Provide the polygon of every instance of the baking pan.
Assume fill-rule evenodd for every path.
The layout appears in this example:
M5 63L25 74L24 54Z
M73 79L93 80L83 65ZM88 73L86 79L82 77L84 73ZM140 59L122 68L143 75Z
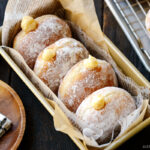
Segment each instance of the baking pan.
M109 51L111 55L117 64L127 76L131 77L138 85L145 86L150 88L150 83L145 78L133 65L120 51L105 35L104 37L105 41L109 49ZM32 83L27 77L16 64L11 57L7 54L3 48L0 48L0 53L1 55L7 62L22 80L28 87L42 104L53 117L54 113L54 108L48 103L46 99L43 95ZM145 120L140 124L123 136L118 140L111 143L106 149L109 150L117 148L120 145L147 126L150 125L150 118L148 118ZM81 140L71 136L70 137L74 142L81 150L85 150L86 148L84 144ZM96 148L88 147L88 149L93 150ZM1 33L1 29L0 31Z

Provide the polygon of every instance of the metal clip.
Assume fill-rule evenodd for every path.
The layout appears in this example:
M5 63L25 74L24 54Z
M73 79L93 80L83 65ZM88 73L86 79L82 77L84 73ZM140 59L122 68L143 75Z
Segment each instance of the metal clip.
M0 113L0 137L2 137L10 128L12 124L11 120L10 120L5 116Z

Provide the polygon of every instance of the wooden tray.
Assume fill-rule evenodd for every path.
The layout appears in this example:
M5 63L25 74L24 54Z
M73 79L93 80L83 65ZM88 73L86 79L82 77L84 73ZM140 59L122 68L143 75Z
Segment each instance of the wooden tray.
M26 118L25 120L25 111L22 102L19 97L14 90L5 83L4 82L0 80L0 112L10 119L11 120L13 124L11 128L4 136L0 138L0 150L16 150L18 147L21 141L24 134Z

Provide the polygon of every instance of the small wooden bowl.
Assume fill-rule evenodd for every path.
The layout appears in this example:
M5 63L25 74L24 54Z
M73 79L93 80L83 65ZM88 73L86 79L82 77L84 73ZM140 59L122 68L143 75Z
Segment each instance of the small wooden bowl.
M2 137L0 139L0 150L16 150L18 147L23 137L25 128L25 121L26 123L25 115L25 111L22 102L19 97L14 90L5 83L2 81L0 81L0 113L4 114L7 117L11 120L13 125L12 126L10 130Z

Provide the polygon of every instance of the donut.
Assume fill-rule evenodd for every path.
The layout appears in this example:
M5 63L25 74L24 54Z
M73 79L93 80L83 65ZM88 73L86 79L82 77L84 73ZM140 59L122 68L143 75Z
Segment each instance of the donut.
M106 61L97 59L92 56L87 57L89 58L83 60L79 62L70 69L62 81L59 88L58 95L58 96L70 111L75 112L77 112L76 111L78 107L85 98L92 93L97 90L103 88L107 86L117 86L117 79L114 71L111 65L108 63Z
M70 68L78 62L88 57L89 54L86 48L78 41L72 38L62 38L46 48L40 53L36 61L34 69L35 74L55 93L59 92L58 91L58 88L60 84L61 81Z
M150 10L149 10L146 16L145 23L147 31L150 32Z
M112 133L117 124L125 118L136 109L136 105L134 100L130 94L126 91L123 89L115 87L106 87L96 91L90 95L81 103L76 112L76 115L79 120L83 122L82 127L82 133L88 137L93 137L99 143L103 142L107 142L111 139Z
M30 16L26 16L22 19L21 26L22 30L17 34L14 40L13 44L13 48L17 50L24 58L26 62L31 69L33 69L35 62L36 59L39 53L45 48L56 41L64 37L71 37L71 32L69 27L66 22L54 15L45 15L34 19Z

